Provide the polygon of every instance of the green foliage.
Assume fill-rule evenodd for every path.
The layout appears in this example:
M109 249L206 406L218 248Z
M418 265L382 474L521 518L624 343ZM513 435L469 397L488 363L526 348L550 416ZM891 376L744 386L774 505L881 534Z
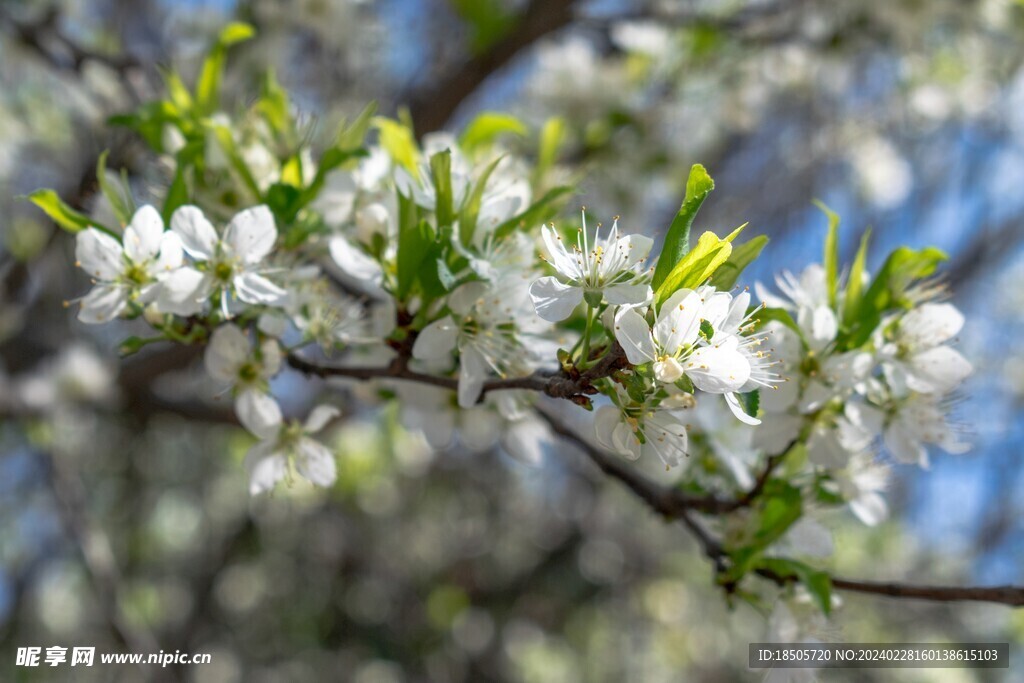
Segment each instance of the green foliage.
M838 285L838 266L839 254L838 229L840 221L839 216L820 201L814 200L815 205L828 217L828 225L823 257L827 293L830 306L835 310Z
M762 558L756 563L756 568L782 580L792 580L799 581L808 591L826 616L830 615L832 604L832 582L828 573L815 569L804 563L795 560L784 558Z
M769 241L768 236L760 235L740 245L733 248L731 254L711 277L710 284L720 291L728 291L734 287L739 277L748 265L757 259L763 249Z
M234 22L227 25L220 33L217 40L202 66L196 87L195 100L195 106L199 115L210 115L219 109L221 83L228 50L231 46L250 39L255 35L255 30L251 25L239 22Z
M385 149L395 162L404 168L415 176L419 173L417 167L419 156L419 150L410 127L402 123L383 117L376 117L371 120L373 125L379 132L379 143Z
M758 389L753 390L753 391L740 395L742 405L746 413L753 417L757 417L760 405L760 390Z
M459 221L459 238L462 244L469 245L474 235L486 185L492 173L504 157L499 157L488 165L480 175L460 210Z
M858 250L851 268L844 296L844 302L841 320L846 327L852 326L855 322L860 306L860 302L867 256L871 232L869 227L862 237Z
M561 206L562 200L572 193L574 188L567 186L559 186L549 190L522 213L499 225L494 232L495 238L501 238L510 234L519 228L530 228L542 224L555 215Z
M107 176L106 162L110 151L105 149L100 155L97 163L96 176L102 192L106 198L119 221L122 226L126 225L130 222L135 210L133 201L128 190L127 178L123 178L123 187L116 187Z
M74 234L89 227L94 227L116 238L117 234L108 228L99 224L89 217L73 209L63 201L53 189L39 189L28 195L27 199L41 209L61 228Z
M471 47L474 52L481 52L503 37L515 22L515 16L508 12L504 3L497 0L451 0L451 6L469 26L471 30Z
M682 288L694 289L710 278L728 259L732 252L732 240L744 229L745 225L738 228L723 239L711 232L706 232L701 235L695 247L683 256L655 291L655 301L659 306L674 293Z
M451 172L451 150L444 150L433 155L430 160L430 168L436 194L436 200L435 215L439 229L444 231L450 228L454 221L453 190Z
M483 112L478 115L468 124L460 138L460 147L467 152L471 152L478 147L490 145L501 135L508 134L523 136L527 133L527 126L516 117L496 112Z
M691 168L686 187L685 198L667 233L664 245L653 277L652 286L656 291L673 271L679 262L689 251L689 237L691 228L696 215L707 196L714 188L714 182L702 165L696 164Z
M548 172L554 165L567 136L567 126L565 120L559 117L552 117L545 122L540 133L537 160L533 176L533 185L539 185Z

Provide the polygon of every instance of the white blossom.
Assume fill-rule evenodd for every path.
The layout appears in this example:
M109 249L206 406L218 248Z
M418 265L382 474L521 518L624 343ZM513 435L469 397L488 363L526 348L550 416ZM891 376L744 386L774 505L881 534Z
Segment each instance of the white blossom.
M591 247L589 243L584 213L583 226L578 232L577 244L567 251L561 237L549 226L542 226L542 234L549 262L562 278L551 276L542 277L531 285L530 291L538 316L550 322L558 322L569 317L587 294L603 296L608 303L615 305L627 304L636 305L649 301L652 293L641 272L641 268L649 253L653 242L650 238L637 234L620 236L616 220L607 236L601 238L599 225Z
M95 280L95 286L81 301L79 319L86 323L103 323L118 317L132 302L144 305L162 297L161 288L181 270L183 261L182 244L178 235L164 230L163 221L154 207L147 205L138 210L125 230L120 243L113 237L95 228L88 228L76 236L76 258L79 266Z

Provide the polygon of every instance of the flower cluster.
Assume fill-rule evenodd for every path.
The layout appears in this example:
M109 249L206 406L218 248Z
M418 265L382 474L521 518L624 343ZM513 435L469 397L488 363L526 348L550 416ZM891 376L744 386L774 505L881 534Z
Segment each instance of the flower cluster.
M331 486L336 476L331 448L317 439L341 414L334 406L305 401L274 380L287 367L372 385L349 388L367 401L396 399L402 420L439 448L456 442L473 451L499 444L525 462L540 461L550 434L533 410L544 393L592 411L597 445L628 458L659 459L695 490L740 496L755 486L764 500L728 520L723 536L738 580L776 541L781 548L814 527L805 514L813 508L847 504L868 524L884 517L885 466L875 458L880 443L899 461L926 464L928 443L955 453L964 450L945 417L950 396L971 371L970 364L950 346L965 320L929 278L944 256L935 250L896 249L872 279L866 271L867 239L847 272L839 273L836 224L831 225L823 265L777 279L781 297L758 286L759 304L736 282L768 242L763 236L737 243L742 227L723 237L707 231L691 244L689 229L714 184L702 166L693 166L684 200L656 255L652 236L583 221L570 229L555 222L573 188L556 182L552 136L541 135L537 149L530 149L525 125L503 114L483 113L459 136L439 132L417 141L409 124L364 112L315 155L292 115L284 92L275 84L238 124L199 98L160 109L159 135L149 140L173 173L166 194L136 211L128 188L101 187L121 228L73 211L45 190L32 199L76 236L76 258L95 286L80 302L79 317L85 324L137 318L156 334L123 342L126 354L158 341L205 345L206 373L233 394L236 419L257 439L246 460L252 493L268 492L294 472L317 486ZM282 404L310 407L306 420L285 417ZM144 109L137 128L151 134L154 123ZM786 458L785 477L768 476Z

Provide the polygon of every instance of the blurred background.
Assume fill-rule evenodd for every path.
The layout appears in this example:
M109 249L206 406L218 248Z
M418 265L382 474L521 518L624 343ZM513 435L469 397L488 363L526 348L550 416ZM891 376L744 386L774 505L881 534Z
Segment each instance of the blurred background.
M659 235L677 210L690 164L704 163L718 183L697 224L721 232L747 221L773 241L744 279L750 284L819 259L825 221L810 201L819 197L843 216L842 246L848 260L866 227L873 227L872 266L895 244L936 245L951 254L944 275L968 321L959 343L976 367L955 414L975 448L965 456L933 454L931 469L897 468L889 494L891 521L870 530L843 513L825 519L837 541L830 567L844 576L940 583L1024 583L1024 476L1018 444L1024 436L1024 223L1024 4L1010 0L710 1L548 0L71 0L64 2L2 0L0 21L0 680L10 680L400 683L418 681L758 681L764 674L746 669L747 643L784 637L786 624L743 603L729 607L711 583L712 572L683 530L663 524L616 484L599 478L565 445L550 449L540 464L523 464L495 445L464 437L437 451L402 426L398 409L366 407L353 390L285 376L280 391L297 414L328 390L350 406L329 439L338 452L339 482L330 492L295 486L252 500L240 462L251 442L199 375L195 351L166 346L120 362L118 326L85 327L61 303L86 291L86 278L71 267L73 242L18 196L45 185L86 211L97 198L96 160L108 148L111 168L127 167L139 200L160 193L144 145L104 121L157 94L162 66L193 74L218 27L235 18L253 23L259 35L230 54L227 108L242 108L255 96L262 71L272 66L316 136L375 99L388 115L408 105L419 134L458 127L482 109L508 110L536 127L553 115L567 121L566 172L584 178L579 202L602 218L618 214L627 230ZM834 641L997 641L1021 643L1024 611L986 605L939 605L844 594L844 605L813 634ZM212 664L155 671L130 667L16 669L15 650L26 645L90 645L107 652L210 652ZM868 670L822 674L834 681L1020 681L1024 652L1011 646L1011 670Z

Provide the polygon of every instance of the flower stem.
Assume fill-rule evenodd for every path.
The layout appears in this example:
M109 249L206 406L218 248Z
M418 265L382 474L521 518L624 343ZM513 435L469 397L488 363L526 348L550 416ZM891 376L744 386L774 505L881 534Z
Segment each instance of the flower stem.
M580 360L578 366L585 369L589 363L590 345L590 340L592 332L594 319L594 308L587 302L586 325L582 341L582 346L580 356Z

